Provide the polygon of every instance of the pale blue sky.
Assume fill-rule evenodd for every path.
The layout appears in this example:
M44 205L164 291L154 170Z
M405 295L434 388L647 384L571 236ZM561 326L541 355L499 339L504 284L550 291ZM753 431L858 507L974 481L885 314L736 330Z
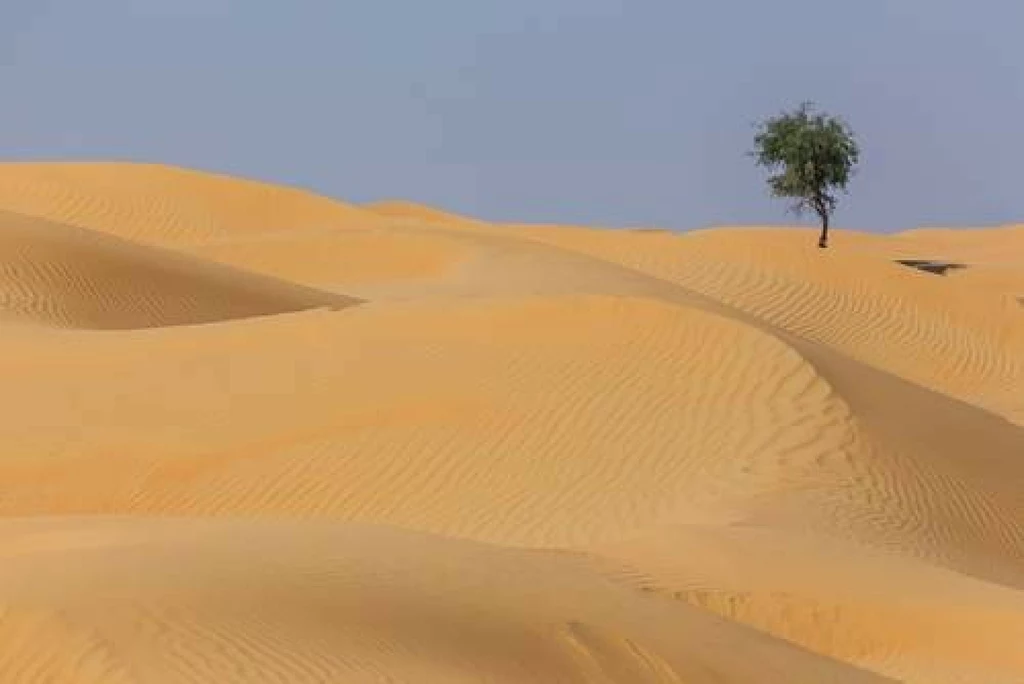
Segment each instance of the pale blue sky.
M351 202L399 197L491 219L688 228L716 224L787 221L783 204L767 199L760 174L745 156L756 120L807 99L847 118L862 140L865 163L838 215L840 225L888 230L923 224L984 224L1024 219L1024 48L1020 47L1024 5L1020 0L708 0L5 0L0 13L0 157L160 161L304 186Z

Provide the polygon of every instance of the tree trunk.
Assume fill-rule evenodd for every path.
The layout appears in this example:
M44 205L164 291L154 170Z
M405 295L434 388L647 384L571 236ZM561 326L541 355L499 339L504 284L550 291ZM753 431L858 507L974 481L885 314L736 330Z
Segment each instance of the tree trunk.
M822 223L822 227L818 245L819 248L827 248L828 244L829 216L827 212L822 212L820 215Z

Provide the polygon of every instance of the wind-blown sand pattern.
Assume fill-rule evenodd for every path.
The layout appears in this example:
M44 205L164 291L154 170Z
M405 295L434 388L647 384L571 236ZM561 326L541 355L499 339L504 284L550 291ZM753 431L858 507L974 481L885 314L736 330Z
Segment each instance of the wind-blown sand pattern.
M691 233L494 225L396 201L356 208L295 190L160 166L117 164L0 164L0 368L7 391L0 426L0 682L43 682L979 682L1024 682L1024 305L1024 235L1020 228L912 231L885 237L839 231L827 252L801 230L728 228ZM898 259L942 260L965 265L940 276L900 265Z

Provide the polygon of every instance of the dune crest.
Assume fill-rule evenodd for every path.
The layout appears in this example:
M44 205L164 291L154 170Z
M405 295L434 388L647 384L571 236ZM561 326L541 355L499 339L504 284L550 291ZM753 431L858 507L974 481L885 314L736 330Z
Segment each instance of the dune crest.
M688 682L1020 682L1024 667L1024 316L1019 228L954 231L920 230L885 236L837 231L831 250L817 250L810 232L783 228L725 228L688 234L493 224L399 201L354 207L293 189L151 164L4 164L0 166L0 367L9 393L0 421L0 671L5 682ZM966 266L942 275L900 265L912 259L956 261Z

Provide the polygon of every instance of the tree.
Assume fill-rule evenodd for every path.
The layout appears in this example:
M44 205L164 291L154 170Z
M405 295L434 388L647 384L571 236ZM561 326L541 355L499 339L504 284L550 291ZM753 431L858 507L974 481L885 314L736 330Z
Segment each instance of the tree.
M751 153L758 165L772 172L767 182L773 197L793 199L792 211L798 215L810 209L820 218L822 227L818 245L821 249L827 247L829 222L838 202L837 191L845 191L859 159L860 151L852 131L842 119L816 112L812 103L804 103L792 112L786 112L762 123L755 138L755 147Z

